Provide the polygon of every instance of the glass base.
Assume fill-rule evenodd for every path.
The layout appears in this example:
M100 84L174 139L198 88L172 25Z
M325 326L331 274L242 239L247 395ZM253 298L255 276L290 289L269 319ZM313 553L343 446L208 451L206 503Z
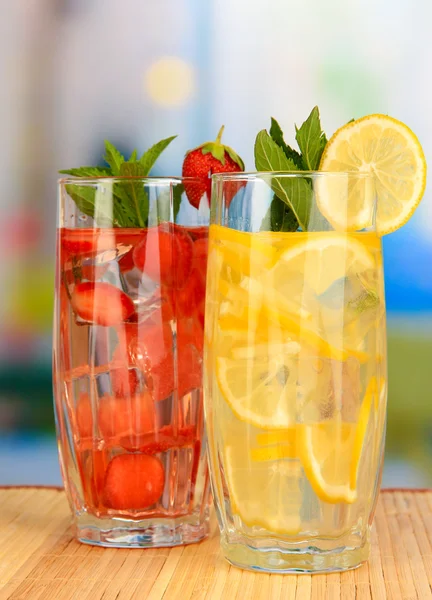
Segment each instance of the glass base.
M208 535L209 529L208 517L200 521L196 516L182 517L175 519L144 519L139 521L117 518L100 518L87 514L77 516L75 524L75 532L77 540L86 544L108 547L127 548L146 548L169 547L194 543L201 541Z
M264 572L300 574L324 573L354 569L360 567L369 557L370 546L368 542L364 546L357 548L350 548L344 547L331 550L321 550L315 546L298 549L274 548L269 547L259 548L240 543L229 543L225 540L221 540L222 549L225 557L232 565L248 570Z

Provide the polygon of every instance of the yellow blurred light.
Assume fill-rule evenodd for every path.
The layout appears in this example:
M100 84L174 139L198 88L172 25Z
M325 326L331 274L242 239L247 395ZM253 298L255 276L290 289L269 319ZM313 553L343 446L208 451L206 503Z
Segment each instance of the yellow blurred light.
M193 67L187 62L177 57L163 57L152 64L146 73L145 80L145 86L150 98L156 103L168 107L172 107L184 105L193 95L195 91L195 75Z

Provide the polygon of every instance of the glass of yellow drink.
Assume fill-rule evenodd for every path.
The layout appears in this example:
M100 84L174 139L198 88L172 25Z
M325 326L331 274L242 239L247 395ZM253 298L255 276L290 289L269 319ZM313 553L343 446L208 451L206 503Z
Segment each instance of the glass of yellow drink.
M212 487L225 557L233 564L248 569L278 572L323 572L357 567L368 558L371 526L381 478L386 416L386 336L382 246L375 225L376 206L374 181L368 174L317 172L277 173L247 173L214 175L207 278L205 341L205 409ZM330 197L341 206L338 222L331 225L320 210ZM348 217L355 202L361 205L363 222L354 229Z

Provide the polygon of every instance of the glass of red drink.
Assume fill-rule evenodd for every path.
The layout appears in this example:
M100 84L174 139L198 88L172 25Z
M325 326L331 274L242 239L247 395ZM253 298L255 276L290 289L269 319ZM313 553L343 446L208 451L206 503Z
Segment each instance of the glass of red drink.
M184 190L195 185L194 180L177 178L108 178L62 179L60 183L60 213L57 243L56 291L54 340L54 376L55 410L61 469L75 524L77 538L83 542L107 546L144 547L169 546L200 541L208 532L208 480L203 427L202 386L202 354L209 206L205 194L197 209L188 202ZM136 211L130 227L127 212L135 202Z

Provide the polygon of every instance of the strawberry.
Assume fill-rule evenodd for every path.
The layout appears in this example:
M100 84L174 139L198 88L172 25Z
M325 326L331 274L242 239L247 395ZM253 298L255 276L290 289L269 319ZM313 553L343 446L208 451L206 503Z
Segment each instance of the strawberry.
M102 282L97 283L91 282L85 282L75 285L71 298L72 307L77 316L86 321L94 324L108 327L117 325L131 317L135 310L134 304L130 297L126 295L123 291L111 284Z
M193 257L193 245L192 240L184 228L168 223L163 223L157 227L148 228L143 234L143 240L134 248L133 257L135 266L153 280L160 284L174 288L182 288L186 283L192 267Z
M195 268L192 272L185 287L177 292L175 299L175 304L177 311L177 318L179 319L183 317L192 317L196 312L197 308L205 299L205 278L201 271Z
M163 494L165 475L164 468L161 462L157 457L144 454L125 454L114 457L109 464L105 477L104 492L106 504L110 507L119 510L134 510L145 509L155 504Z
M112 389L116 397L126 397L134 395L139 389L140 383L140 379L135 369L129 369L128 362L125 361L124 354L120 354L119 346L113 354L113 360L115 364L110 371Z
M198 269L201 273L205 280L207 267L208 249L208 240L207 236L202 238L198 239L194 242L194 267Z
M175 317L173 305L173 297L171 288L164 286L157 288L157 289L151 298L149 302L153 302L160 306L159 308L155 308L150 317L153 321L166 323L172 321Z
M187 344L179 349L178 354L178 395L181 397L195 389L200 389L202 386L202 356L192 344Z
M172 448L179 448L194 445L196 438L196 425L188 425L181 427L179 427L175 435L173 425L165 425L155 432L142 436L139 442L138 450L146 454L152 455L158 453L165 452Z
M167 355L159 365L152 367L147 379L148 386L154 400L156 401L160 401L165 399L173 393L175 385L174 372L174 366L173 353Z
M142 393L127 397L116 397L108 395L103 396L99 401L98 414L98 423L100 431L105 440L113 438L131 438L132 440L129 445L133 445L133 438L141 436L154 430L155 426L155 413L153 400L149 392Z
M61 230L61 241L62 249L67 253L73 255L89 256L96 253L116 249L116 238L112 235L105 235L104 229L68 229L66 228Z
M118 262L121 273L125 273L133 269L135 265L134 264L133 255L133 251L132 249L127 252L120 258Z
M184 182L185 190L186 194L191 205L198 209L203 195L207 194L207 199L210 205L211 191L211 180L210 178L213 173L238 172L244 171L244 164L242 160L233 149L220 143L224 127L222 126L215 141L205 143L187 153L183 163L182 173L183 177L191 177L199 179L199 182ZM228 207L237 190L235 186L230 188L229 198L225 193L225 202Z
M92 433L92 422L93 424L92 410L90 397L88 393L81 393L78 400L76 408L76 419L78 431L80 438L86 438L91 437Z
M200 239L204 238L208 238L208 226L199 226L195 227L192 227L188 230L191 237L194 242L199 240Z
M191 344L202 354L203 348L203 331L198 319L196 318L183 318L177 321L177 341L178 351L182 352L186 345Z

